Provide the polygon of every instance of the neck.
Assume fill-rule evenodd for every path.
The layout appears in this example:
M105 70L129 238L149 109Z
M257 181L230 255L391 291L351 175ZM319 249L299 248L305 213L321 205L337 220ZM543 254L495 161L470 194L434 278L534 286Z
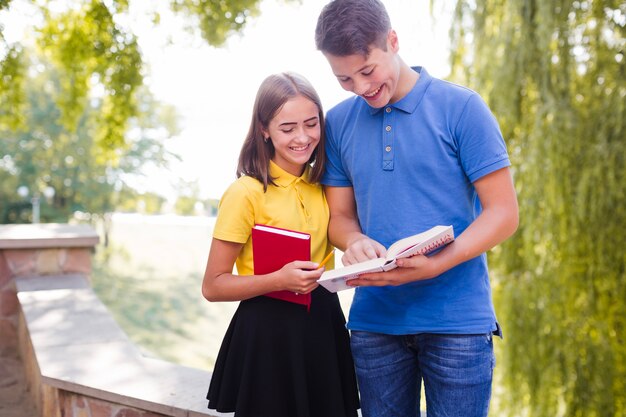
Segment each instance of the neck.
M400 72L399 74L396 98L396 102L403 98L412 90L419 78L419 74L406 64L402 59L398 57L400 65Z

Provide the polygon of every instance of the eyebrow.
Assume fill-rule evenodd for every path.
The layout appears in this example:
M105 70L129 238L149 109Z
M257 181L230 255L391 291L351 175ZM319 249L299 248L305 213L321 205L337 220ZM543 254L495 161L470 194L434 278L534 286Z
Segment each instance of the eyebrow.
M354 72L355 74L363 71L369 67L373 66L375 64L373 63L367 63L362 67ZM338 78L346 77L350 78L352 76L348 75L335 74L335 77Z
M298 123L296 122L286 122L279 124L279 126L294 125ZM318 119L318 116L314 116L308 119L304 120L304 124L305 123L309 122L315 119Z

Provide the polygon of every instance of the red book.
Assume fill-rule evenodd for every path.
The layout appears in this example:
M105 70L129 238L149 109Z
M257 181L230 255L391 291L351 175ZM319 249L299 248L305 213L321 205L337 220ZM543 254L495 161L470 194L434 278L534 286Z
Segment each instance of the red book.
M310 234L264 225L257 224L252 229L252 240L254 272L255 276L270 273L280 269L286 264L295 260L310 261L310 242L311 238ZM310 308L311 298L311 294L299 294L285 290L266 293L266 296L304 305Z

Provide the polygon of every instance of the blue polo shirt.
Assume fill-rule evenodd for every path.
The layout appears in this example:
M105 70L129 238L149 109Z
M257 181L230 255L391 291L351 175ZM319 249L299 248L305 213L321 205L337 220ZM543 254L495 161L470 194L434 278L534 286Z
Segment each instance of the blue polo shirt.
M415 67L420 76L414 88L400 101L380 109L371 108L362 98L355 96L340 103L329 111L326 118L326 132L328 163L322 183L329 186L349 186L354 188L358 217L363 233L387 247L398 239L424 231L435 225L452 225L458 237L479 214L481 209L473 182L490 173L510 165L506 147L497 122L484 101L474 91L430 76L424 68ZM492 301L486 258L484 254L431 279L398 286L356 288L349 316L348 329L390 334L412 334L424 332L454 334L486 333L496 329L496 319Z

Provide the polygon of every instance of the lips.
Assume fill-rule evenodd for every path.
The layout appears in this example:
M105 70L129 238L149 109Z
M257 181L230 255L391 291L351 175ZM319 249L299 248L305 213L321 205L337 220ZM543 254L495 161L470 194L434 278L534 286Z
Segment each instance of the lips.
M374 91L370 93L366 93L362 95L366 100L375 100L379 97L383 86L381 86Z
M310 146L310 144L306 144L306 145L296 147L294 146L290 146L289 148L293 151L298 152L302 152L307 150Z

